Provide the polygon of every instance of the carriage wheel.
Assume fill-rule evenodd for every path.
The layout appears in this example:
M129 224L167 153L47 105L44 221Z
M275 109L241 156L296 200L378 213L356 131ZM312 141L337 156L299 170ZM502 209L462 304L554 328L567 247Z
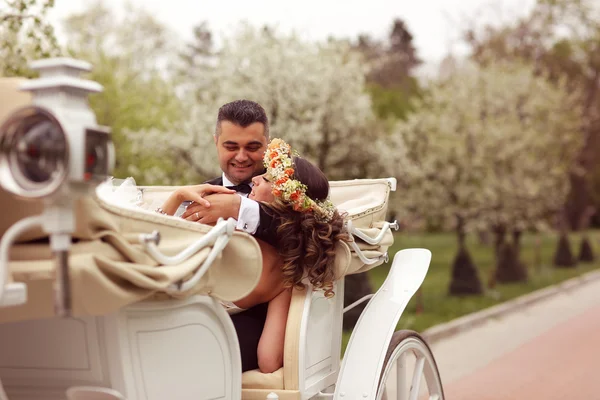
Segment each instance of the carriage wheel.
M401 330L393 334L384 362L376 399L381 400L415 400L419 399L438 400L444 400L443 388L439 372L433 355L429 347L422 337L416 332L408 330ZM411 382L407 381L407 375ZM409 370L413 373L408 374ZM425 378L425 384L422 383Z

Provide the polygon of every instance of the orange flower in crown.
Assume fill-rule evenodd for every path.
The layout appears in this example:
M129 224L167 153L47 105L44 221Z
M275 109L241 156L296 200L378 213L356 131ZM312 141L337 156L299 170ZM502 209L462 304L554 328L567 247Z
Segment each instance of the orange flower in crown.
M329 222L333 217L335 210L333 203L328 199L324 201L315 201L306 195L307 187L299 181L293 178L294 172L293 158L291 146L281 139L275 137L269 144L265 152L263 160L267 173L270 177L273 185L272 194L285 203L290 204L295 211L302 212L313 212L319 221L324 222Z

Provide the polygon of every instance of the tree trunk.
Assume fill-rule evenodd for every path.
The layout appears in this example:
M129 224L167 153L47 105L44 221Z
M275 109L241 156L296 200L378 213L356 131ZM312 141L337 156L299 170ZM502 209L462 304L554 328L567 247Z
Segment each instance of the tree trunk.
M571 174L569 178L571 188L565 205L567 222L570 228L575 231L581 229L579 222L583 217L584 210L591 204L589 185L585 176L582 176Z
M482 229L477 231L477 234L479 239L479 243L484 246L486 246L490 245L491 240L490 239L490 231L487 229Z
M528 272L526 267L519 259L519 254L516 243L504 243L500 251L500 255L498 259L495 274L495 278L498 283L528 282Z
M345 277L344 306L345 307L360 299L366 295L373 293L373 289L367 273L367 272L364 273L349 275ZM366 301L345 313L343 319L343 330L349 330L353 329L357 322L368 301Z
M463 219L459 217L460 218L457 218L458 221L456 231L459 249L464 249L466 246L466 233Z
M537 231L535 240L534 257L534 266L538 274L541 270L542 265L541 244L541 236L539 232L538 233Z
M593 263L595 260L595 256L589 238L586 233L582 238L579 253L578 260L585 263Z
M562 268L570 268L576 266L576 261L571 250L570 244L568 238L567 232L568 232L568 219L565 211L562 215L559 216L559 228L560 236L557 248L554 255L554 266Z
M503 239L497 254L496 263L496 267L494 273L494 282L504 283L521 282L526 282L528 279L528 272L526 266L520 260L520 242L522 235L522 231L514 228L511 232L512 242L505 242ZM506 227L501 232L503 236L506 231Z
M505 237L507 229L505 224L495 224L492 229L494 236L494 251L496 264L496 268L490 270L487 287L490 289L494 289L496 285L497 281L497 270L501 256L502 249L504 245L505 241Z
M519 255L521 247L521 241L520 243L522 236L522 230L517 229L513 229L512 234L513 244L517 252L517 255Z
M595 257L587 231L591 223L591 219L595 213L595 209L592 205L585 210L582 216L579 228L585 233L583 233L579 251L578 260L585 263L591 263L595 261Z
M504 224L498 224L493 227L494 237L494 246L496 258L498 258L500 255L501 250L505 241L505 237L507 229L506 225Z
M471 257L466 248L466 236L463 218L457 217L457 226L456 231L458 242L458 252L452 264L452 274L449 289L449 294L456 296L475 295L482 294L483 290L476 266L473 262Z
M572 229L576 230L581 228L578 223L588 206L592 204L590 189L590 183L587 178L592 170L598 166L598 150L600 142L600 132L597 113L598 84L600 83L600 69L595 68L594 75L586 86L587 91L583 106L584 118L587 123L587 127L581 132L584 136L584 142L579 154L577 162L584 172L583 174L579 174L571 173L570 178L571 188L566 205L566 217Z
M571 250L570 244L566 232L561 232L558 244L557 249L554 256L554 266L561 268L571 268L576 266L576 261Z

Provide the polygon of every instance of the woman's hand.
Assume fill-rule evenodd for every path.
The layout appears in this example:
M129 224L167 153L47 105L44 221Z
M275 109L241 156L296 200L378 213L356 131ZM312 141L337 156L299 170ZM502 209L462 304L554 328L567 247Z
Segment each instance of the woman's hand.
M223 219L233 218L237 220L241 204L241 198L239 195L221 194L210 194L208 199L211 206L206 208L203 204L197 202L189 205L181 217L189 221L212 225L217 222L219 218L225 218Z
M193 185L180 187L172 193L162 207L161 207L164 212L170 215L173 215L183 201L192 201L208 208L210 207L210 202L203 197L213 193L230 194L234 194L235 190L228 189L222 186L206 184L202 184L198 185Z
M184 201L193 201L206 207L210 207L210 202L203 197L212 194L218 193L227 194L232 194L237 193L233 190L227 188L223 186L207 184L199 184L201 185L185 186L180 188L176 190L175 194L179 202L180 203Z

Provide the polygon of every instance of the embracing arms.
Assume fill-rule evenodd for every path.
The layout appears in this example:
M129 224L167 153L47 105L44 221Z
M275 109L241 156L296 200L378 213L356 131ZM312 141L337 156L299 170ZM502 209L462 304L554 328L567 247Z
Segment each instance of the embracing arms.
M236 192L221 186L206 184L201 184L199 185L183 186L174 191L165 202L161 208L163 212L169 215L173 215L184 200L185 201L192 201L201 205L207 209L211 207L211 203L205 197L211 194L218 193L227 196L229 203L236 200L233 199L240 196L231 196Z
M228 194L216 193L205 196L205 200L210 201L210 207L206 207L204 203L199 203L191 204L182 215L182 218L195 222L195 221L206 224L215 224L219 217L238 219L242 199L239 195L232 196ZM277 229L280 223L279 218L265 205L249 199L244 199L244 201L257 203L259 218L258 225L255 230L249 231L255 238L260 239L274 246L277 246ZM242 230L246 231L248 230L240 228Z
M242 198L233 191L222 186L206 184L183 186L173 192L161 207L162 211L169 215L174 215L181 203L185 201L194 201L180 217L192 222L199 222L205 224L215 224L219 218L239 218ZM266 206L245 198L244 201L254 203L258 211L259 219L257 228L249 232L255 237L276 247L277 241L277 228L280 221ZM238 228L245 231L246 229Z

